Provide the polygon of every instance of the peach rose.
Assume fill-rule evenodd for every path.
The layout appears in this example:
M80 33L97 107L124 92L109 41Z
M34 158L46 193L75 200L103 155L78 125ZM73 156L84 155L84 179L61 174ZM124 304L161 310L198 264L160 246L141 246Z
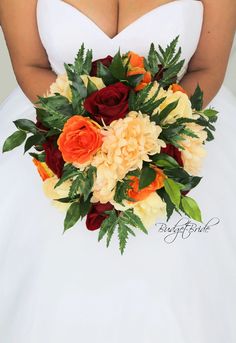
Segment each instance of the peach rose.
M64 126L63 131L59 137L57 142L60 150L65 161L70 163L77 162L82 164L88 162L96 153L102 145L102 135L100 130L96 124L88 118L86 118L80 115L75 115L66 122Z
M166 177L162 170L158 168L155 166L153 166L153 170L154 168L156 172L156 177L154 181L149 185L143 189L139 190L139 178L135 176L130 176L131 179L130 186L133 187L128 190L128 196L136 201L144 200L146 198L152 193L156 190L161 189L164 185L164 181Z

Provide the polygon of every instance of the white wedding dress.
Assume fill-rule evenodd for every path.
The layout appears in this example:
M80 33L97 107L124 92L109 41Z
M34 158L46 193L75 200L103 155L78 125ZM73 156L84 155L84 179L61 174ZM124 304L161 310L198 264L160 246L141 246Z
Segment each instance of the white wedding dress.
M165 234L158 231L158 224L151 228L148 237L138 231L136 238L130 238L124 256L120 255L117 236L113 240L111 246L107 249L104 242L97 243L98 231L92 232L86 229L84 220L62 236L64 215L53 207L43 193L41 180L29 156L23 157L23 147L0 156L0 343L126 343L130 342L141 343L236 343L236 245L235 198L236 184L235 180L236 154L235 144L236 120L236 98L223 86L210 105L220 111L215 140L207 145L208 154L202 171L203 179L198 188L191 193L202 209L204 223L216 216L221 221L207 232L194 233L187 239L177 238L171 245L164 242ZM39 33L52 67L56 73L63 73L63 62L72 62L82 42L89 48L93 49L95 59L114 54L120 46L122 53L131 50L146 56L151 42L165 46L179 34L184 57L186 61L181 77L197 47L202 26L203 8L201 1L191 0L177 0L154 9L134 22L111 40L98 26L75 8L59 0L38 0L37 15ZM0 107L0 145L14 129L12 121L18 118L34 118L33 106L18 87ZM173 226L179 218L177 214L169 223Z

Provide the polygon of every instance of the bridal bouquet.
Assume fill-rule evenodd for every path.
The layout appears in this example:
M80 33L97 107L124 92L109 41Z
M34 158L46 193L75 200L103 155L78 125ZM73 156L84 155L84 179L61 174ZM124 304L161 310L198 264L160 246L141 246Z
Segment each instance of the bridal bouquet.
M64 230L70 229L81 219L86 217L86 225L89 230L99 230L99 242L105 235L108 247L117 228L121 254L124 251L129 235L135 236L135 229L140 229L145 233L161 217L170 218L174 211L184 214L197 221L201 221L201 212L195 200L187 195L202 180L198 175L205 152L204 144L214 138L212 133L218 112L213 109L202 109L203 94L199 86L190 99L185 91L177 82L177 76L184 64L184 60L180 60L181 48L176 51L178 36L165 49L151 45L148 56L142 57L132 51L122 54L119 50L115 56L93 61L91 49L86 51L83 44L80 49L73 64L65 64L66 73L58 76L56 82L51 85L50 92L39 100L36 104L37 121L22 119L14 121L17 131L7 138L3 147L4 152L9 151L23 143L25 152L34 147L35 151L30 153L42 179L45 193L60 208L66 211Z

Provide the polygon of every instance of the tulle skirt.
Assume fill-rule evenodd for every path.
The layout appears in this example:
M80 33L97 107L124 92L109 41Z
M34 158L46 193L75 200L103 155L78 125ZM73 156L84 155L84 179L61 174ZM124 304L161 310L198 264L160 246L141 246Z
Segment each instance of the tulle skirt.
M235 320L236 316L236 231L235 227L236 185L235 177L236 157L235 139L236 125L236 98L223 86L210 105L220 111L215 140L207 145L208 156L205 161L202 172L203 179L198 188L191 193L201 207L205 226L191 233L179 234L171 240L160 221L150 229L148 237L141 232L137 232L136 238L130 238L126 251L121 258L116 235L108 250L103 242L97 243L98 233L87 231L84 219L72 229L63 235L63 224L64 214L50 205L50 201L43 194L41 181L29 155L23 156L22 146L0 157L0 341L4 343L58 343L77 342L116 343L121 342L152 343L156 342L167 343L232 343L236 342ZM0 145L14 130L13 120L20 118L35 119L35 110L18 87L0 107ZM167 225L172 229L180 218L176 214Z

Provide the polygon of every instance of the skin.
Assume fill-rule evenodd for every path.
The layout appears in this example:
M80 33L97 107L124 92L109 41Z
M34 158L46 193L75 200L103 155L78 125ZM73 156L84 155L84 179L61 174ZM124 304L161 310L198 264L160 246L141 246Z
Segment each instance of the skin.
M36 19L36 8L37 0L0 0L0 21L4 34L17 81L28 98L34 103L37 99L37 95L45 95L51 83L55 81L56 75L50 68L46 52L40 40ZM188 66L188 71L181 81L181 84L190 96L193 93L198 82L204 93L204 106L205 108L217 93L222 84L224 79L236 27L236 0L202 0L204 7L204 18L202 31L198 47ZM157 7L172 1L154 0L145 1L143 0L115 0L64 0L69 4L82 12L97 24L108 36L113 37L141 16Z

